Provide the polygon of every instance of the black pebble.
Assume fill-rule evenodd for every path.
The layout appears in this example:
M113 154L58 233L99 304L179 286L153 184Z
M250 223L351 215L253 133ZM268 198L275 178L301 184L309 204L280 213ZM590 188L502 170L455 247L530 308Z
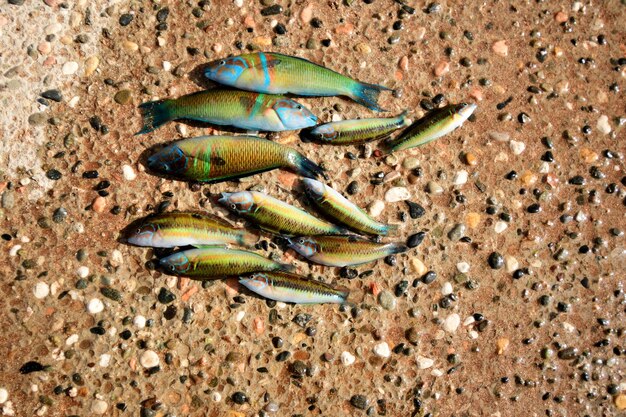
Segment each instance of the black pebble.
M157 13L156 17L158 22L161 22L159 23L165 22L169 15L169 8L165 7L163 8L161 8Z
M286 28L283 24L280 23L275 26L274 31L279 35L283 35L287 33L287 29Z
M531 120L530 116L526 113L525 112L521 112L518 116L518 121L523 124L530 122Z
M231 397L234 403L241 405L247 402L249 400L248 399L245 393L237 391Z
M358 193L360 189L359 185L357 181L353 181L351 182L350 182L346 190L349 195L354 195Z
M55 89L50 89L52 90L43 91L45 92L41 93L41 97L57 102L61 102L63 98L61 93L59 90Z
M437 274L433 271L428 271L421 279L424 284L429 284L435 281L437 277Z
M585 184L585 180L582 176L578 175L569 179L569 184L576 185L583 185Z
M369 405L369 401L365 396L361 395L353 395L350 400L350 402L354 407L358 409L363 410L367 409L368 405Z
M421 217L425 214L425 210L420 204L406 200L405 201L409 209L409 214L412 219L416 219Z
M273 5L265 8L261 10L261 15L266 16L274 15L279 14L283 12L283 8L281 5L275 4Z
M176 299L176 295L164 287L161 287L161 288L158 295L158 301L162 303L163 304L168 304L172 302Z
M48 178L51 180L59 180L62 176L62 175L58 170L54 169L51 169L46 172L47 179Z
M353 268L344 267L340 269L340 277L343 278L352 279L356 278L358 274L357 270Z
M501 254L497 252L493 252L489 255L488 259L488 263L489 265L492 269L501 269L504 265L504 259Z
M133 15L129 13L124 13L126 14L122 14L119 19L119 24L122 26L126 26L130 24L133 20L134 16Z
M425 232L421 231L420 232L410 235L407 240L407 246L410 248L414 248L420 245L424 239L426 234Z
M278 362L282 362L287 360L291 355L292 354L288 351L282 351L284 352L280 352L277 356L276 354L276 361Z
M319 18L315 17L311 19L310 23L312 27L317 28L321 28L323 25L323 23Z
M537 213L541 211L541 207L539 204L535 203L527 207L527 212L532 213Z
M45 368L43 365L38 362L34 361L29 361L20 367L19 372L22 374L29 374L33 372L38 372L44 370Z

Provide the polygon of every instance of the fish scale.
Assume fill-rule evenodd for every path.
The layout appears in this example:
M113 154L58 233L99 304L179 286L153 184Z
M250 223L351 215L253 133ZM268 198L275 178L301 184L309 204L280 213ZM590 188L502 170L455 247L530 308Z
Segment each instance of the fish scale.
M372 140L381 139L389 136L396 130L409 124L406 111L396 117L388 118L375 118L355 119L332 122L316 126L307 133L305 135L315 140L325 143L339 145L364 143Z

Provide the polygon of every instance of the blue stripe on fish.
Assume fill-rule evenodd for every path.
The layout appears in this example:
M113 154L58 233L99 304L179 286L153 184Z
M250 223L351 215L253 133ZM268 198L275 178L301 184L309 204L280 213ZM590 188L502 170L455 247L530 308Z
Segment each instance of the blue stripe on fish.
M265 88L269 87L271 80L267 63L267 61L266 57L264 53L260 53L259 55L261 63L261 67L263 68L264 78L265 76L264 86Z

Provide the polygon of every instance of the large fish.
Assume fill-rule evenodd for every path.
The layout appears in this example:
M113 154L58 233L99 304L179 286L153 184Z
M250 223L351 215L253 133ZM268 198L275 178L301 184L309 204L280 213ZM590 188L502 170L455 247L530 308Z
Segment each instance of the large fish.
M303 179L305 193L310 201L322 212L331 219L336 219L339 223L343 224L356 231L368 234L377 235L386 235L397 230L397 226L384 224L377 221L372 218L364 211L335 190L328 186L316 180L310 179Z
M258 236L243 229L237 229L224 220L216 216L191 212L169 212L150 215L132 223L124 230L122 234L126 242L133 245L163 248L181 247L190 245L196 246L224 245L228 244L246 246L253 246L258 240Z
M386 151L390 153L396 151L407 149L423 145L447 134L459 127L467 120L477 107L476 104L461 103L449 105L431 112L408 127L402 134L391 140L384 143L381 147Z
M204 73L207 78L218 83L246 90L274 94L284 94L289 93L304 96L348 96L358 103L377 111L383 111L378 104L378 97L381 91L390 89L383 86L360 82L319 65L301 58L274 53L258 52L218 60L208 63Z
M304 135L309 137L316 141L324 143L336 145L359 144L378 139L382 139L388 137L395 131L400 128L408 126L411 122L407 117L407 112L404 112L396 117L386 118L375 118L355 119L332 122L316 126L308 132L304 132Z
M349 294L349 290L313 280L308 279L292 274L284 272L259 272L240 277L239 282L245 287L251 291L266 298L277 301L301 304L332 303L337 303L341 304L345 303Z
M253 252L215 247L209 247L184 250L174 253L159 260L159 267L165 272L172 275L189 277L196 279L207 279L231 276L237 276L254 272L266 271L293 270L292 266L273 261Z
M271 232L290 236L301 235L315 235L342 234L346 231L340 227L315 217L303 210L260 192L250 191L231 193L222 193L219 202L233 212L249 220L263 229Z
M299 237L289 239L289 247L307 259L315 263L330 266L341 267L364 264L394 254L403 252L407 250L407 246L402 243L378 243L353 236L316 236L312 237Z
M297 130L315 125L318 119L310 110L293 100L283 96L262 94L245 91L215 89L193 93L176 99L168 99L144 103L138 106L143 117L143 127L137 134L149 133L169 121L184 119L205 122L217 125L224 125L244 129L259 131L274 131Z
M315 177L323 175L323 170L296 150L262 138L249 136L204 136L177 141L148 157L146 165L150 170L179 179L213 183L231 179L243 177L279 168L287 168L305 177Z

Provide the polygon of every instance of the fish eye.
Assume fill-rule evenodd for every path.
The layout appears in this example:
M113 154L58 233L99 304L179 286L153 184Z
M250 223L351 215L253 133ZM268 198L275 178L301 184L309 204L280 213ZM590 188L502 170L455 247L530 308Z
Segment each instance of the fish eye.
M305 239L299 239L298 243L300 244L304 244L305 243Z
M142 231L141 228L137 228L136 230L136 234L141 234Z
M237 208L237 205L233 203L233 204L230 205L230 208L234 210Z
M169 266L168 264L168 269L173 272L174 270L175 272L175 268L174 265L170 264Z
M301 110L302 108L302 106L301 105L297 105L296 108L296 109Z
M226 61L225 60L221 60L219 63L219 65L225 65L226 63Z

